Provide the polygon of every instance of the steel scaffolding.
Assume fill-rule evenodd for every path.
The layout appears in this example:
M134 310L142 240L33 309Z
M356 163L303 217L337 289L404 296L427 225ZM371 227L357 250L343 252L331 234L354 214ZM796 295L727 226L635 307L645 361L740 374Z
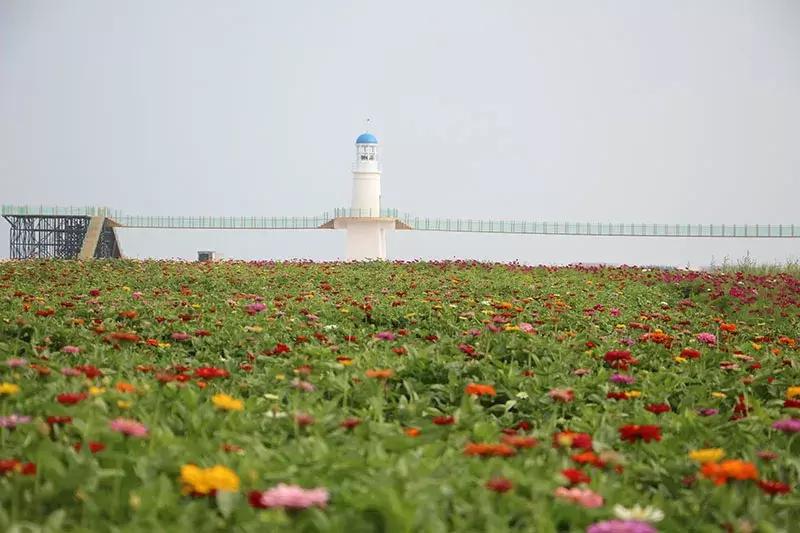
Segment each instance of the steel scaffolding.
M76 259L85 240L91 217L87 216L55 215L3 215L10 225L10 249L9 258L14 259L34 259L39 258ZM112 226L106 218L94 255L97 258L120 258L119 249Z

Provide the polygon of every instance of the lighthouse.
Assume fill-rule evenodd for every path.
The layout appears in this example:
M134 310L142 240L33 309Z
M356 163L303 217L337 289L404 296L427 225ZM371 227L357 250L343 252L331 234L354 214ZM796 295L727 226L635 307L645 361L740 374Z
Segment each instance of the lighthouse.
M380 146L377 138L372 133L366 132L358 136L355 142L355 161L352 166L353 182L352 187L351 206L323 227L346 230L346 260L383 260L387 258L386 237L388 232L397 229L411 229L395 217L386 216L381 207L381 171Z

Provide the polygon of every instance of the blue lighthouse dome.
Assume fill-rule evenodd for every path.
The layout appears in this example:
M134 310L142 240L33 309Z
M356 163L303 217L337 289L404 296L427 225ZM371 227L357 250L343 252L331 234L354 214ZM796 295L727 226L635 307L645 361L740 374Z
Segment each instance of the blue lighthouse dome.
M356 139L356 144L378 144L377 138L372 134L368 132L364 132Z

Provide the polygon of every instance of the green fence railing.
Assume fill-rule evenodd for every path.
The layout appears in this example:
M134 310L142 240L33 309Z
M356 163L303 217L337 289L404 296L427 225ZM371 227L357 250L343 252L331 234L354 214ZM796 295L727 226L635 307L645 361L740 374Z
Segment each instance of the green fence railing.
M381 209L376 211L364 209L337 208L317 216L268 217L224 216L215 217L195 216L148 216L126 215L106 207L63 207L2 205L2 215L11 216L107 216L122 226L136 228L197 229L271 229L282 230L319 228L333 219L344 217L373 218L377 217L397 219L412 229L423 231L586 236L681 237L748 238L800 238L800 224L674 224L634 223L588 223L509 220L504 221L413 217L396 209Z

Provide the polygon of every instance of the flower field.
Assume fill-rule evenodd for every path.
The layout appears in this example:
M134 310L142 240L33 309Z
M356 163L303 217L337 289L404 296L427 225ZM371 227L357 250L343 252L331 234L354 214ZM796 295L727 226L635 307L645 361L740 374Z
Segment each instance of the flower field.
M629 268L553 268L471 263L315 263L47 262L0 262L0 529L4 531L341 531L353 532L538 531L639 532L798 531L800 520L800 280L790 275L711 274Z

